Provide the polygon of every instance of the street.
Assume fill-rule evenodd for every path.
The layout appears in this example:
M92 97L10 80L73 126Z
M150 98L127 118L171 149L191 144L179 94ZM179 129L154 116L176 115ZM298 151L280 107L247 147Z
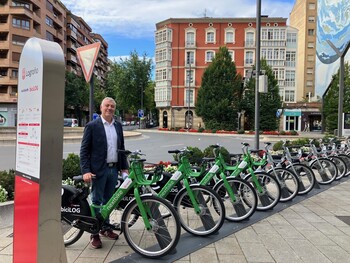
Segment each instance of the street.
M173 159L172 155L168 154L168 150L180 149L187 146L196 147L203 150L210 145L218 143L226 148L231 153L241 153L241 143L243 139L238 137L214 135L214 134L197 134L178 133L176 134L164 132L155 132L153 130L142 132L142 136L125 138L125 148L130 151L141 150L148 162L156 163L160 161L172 161ZM15 146L2 146L0 149L0 171L7 170L15 168ZM65 143L63 149L63 158L66 158L69 153L79 154L80 148L80 143ZM254 137L247 137L243 140L251 144L254 148Z

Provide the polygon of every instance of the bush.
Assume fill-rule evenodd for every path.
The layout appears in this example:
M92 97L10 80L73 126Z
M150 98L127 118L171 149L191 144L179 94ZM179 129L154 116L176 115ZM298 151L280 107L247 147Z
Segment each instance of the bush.
M62 179L65 180L69 177L71 178L74 176L80 175L81 173L80 162L80 158L78 155L71 153L67 156L67 158L63 160Z
M239 134L245 134L245 130L243 129L241 129L236 132Z
M292 135L298 135L298 132L294 130L293 130L289 133Z
M226 148L222 147L220 149L220 153L222 154L225 161L225 162L230 163L231 160L230 155ZM210 146L206 148L205 149L203 152L205 157L214 157L213 149L214 148Z
M5 188L3 188L0 184L0 202L4 202L8 200L8 193Z
M202 133L205 129L202 127L201 126L198 130L199 133Z
M281 135L286 135L286 132L283 130L278 133Z
M212 133L216 133L217 130L216 129L212 129Z
M14 185L15 171L12 169L7 172L8 171L1 171L0 174L0 184L7 192L7 199L9 200L13 200L14 198Z

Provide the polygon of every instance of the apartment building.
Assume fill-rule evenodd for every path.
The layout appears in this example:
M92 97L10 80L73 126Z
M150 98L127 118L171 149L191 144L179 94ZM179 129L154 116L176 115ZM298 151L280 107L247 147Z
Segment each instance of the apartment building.
M315 69L316 47L316 28L317 6L317 0L296 0L290 15L289 25L299 30L298 39L298 51L297 58L298 56L297 66L298 84L297 101L306 100L310 102L315 95Z
M205 70L221 46L227 46L238 71L243 77L249 77L255 62L256 40L256 18L206 18L169 19L156 24L155 40L156 48L155 54L156 70L156 76L155 98L156 106L159 110L160 122L160 127L187 127L189 123L192 128L196 128L202 124L202 120L194 112L196 96L201 85L201 78ZM266 59L268 64L272 67L275 76L278 80L281 98L287 102L295 102L297 90L296 85L296 67L297 37L298 31L294 28L286 26L287 18L270 18L264 15L261 20L261 50L260 57ZM295 129L294 120L288 118L284 121L288 128Z
M100 35L94 34L88 24L81 18L75 16L58 0L0 0L0 121L0 126L15 126L17 118L17 82L19 62L21 52L26 41L31 37L35 37L56 42L60 45L65 55L67 63L67 70L81 75L81 69L76 56L76 48L80 46L89 44L98 41L102 44L95 71L97 78L101 80L103 86L108 65L107 54L108 45Z

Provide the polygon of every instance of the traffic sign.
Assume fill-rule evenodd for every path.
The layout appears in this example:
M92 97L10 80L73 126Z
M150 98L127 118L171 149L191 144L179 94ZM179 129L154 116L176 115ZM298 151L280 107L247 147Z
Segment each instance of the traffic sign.
M77 55L85 78L87 82L90 82L93 70L101 44L100 42L95 43L77 48Z
M97 113L93 113L93 120L97 119L99 115Z
M144 111L141 109L139 109L138 112L138 116L139 118L143 118L144 116Z

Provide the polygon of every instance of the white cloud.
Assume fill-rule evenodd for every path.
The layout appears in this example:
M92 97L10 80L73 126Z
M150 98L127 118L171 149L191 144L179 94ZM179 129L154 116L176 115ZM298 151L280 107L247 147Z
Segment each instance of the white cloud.
M123 0L61 0L73 14L80 16L89 24L94 31L103 35L119 35L123 37L136 38L154 38L155 24L169 18L182 18L203 17L205 12L208 17L256 17L256 0L222 0L218 1L206 0L194 0L190 1L186 0L131 0L127 1ZM271 17L281 17L288 18L290 12L293 6L294 0L264 0L262 3L262 15L268 15Z

